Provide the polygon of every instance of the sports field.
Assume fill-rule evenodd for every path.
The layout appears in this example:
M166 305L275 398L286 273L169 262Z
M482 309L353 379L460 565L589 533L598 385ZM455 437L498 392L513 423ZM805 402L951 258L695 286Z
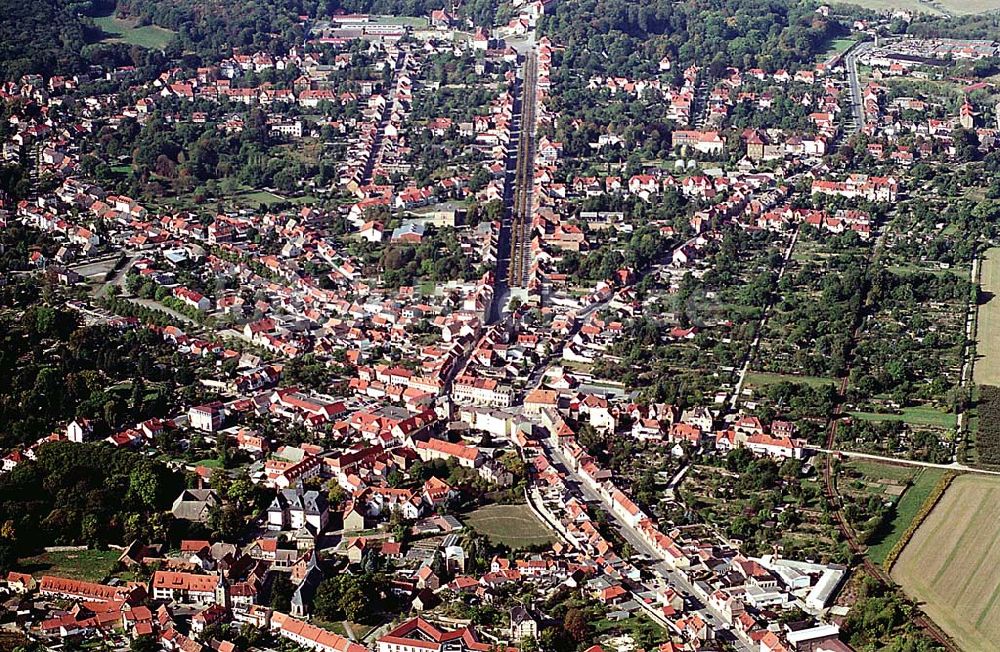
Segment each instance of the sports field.
M554 535L531 511L526 505L488 505L469 514L466 519L469 526L495 543L500 543L515 549L552 543L555 539Z
M964 475L955 479L903 551L892 570L892 576L937 624L954 639L964 652L996 650L996 642L1000 640L1000 477Z
M981 288L978 311L977 344L977 357L974 367L974 380L976 384L1000 386L1000 248L993 248L986 252L981 262Z

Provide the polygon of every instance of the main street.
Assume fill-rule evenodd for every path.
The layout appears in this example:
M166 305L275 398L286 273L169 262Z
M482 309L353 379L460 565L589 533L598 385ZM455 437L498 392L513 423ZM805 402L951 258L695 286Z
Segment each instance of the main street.
M611 505L606 498L586 484L563 453L543 440L543 445L549 460L557 465L567 478L571 478L577 489L588 502L600 504L603 509L616 523L618 532L635 552L655 561L652 566L655 572L683 595L687 606L709 624L719 638L727 640L738 650L753 650L748 642L738 637L726 622L722 614L697 597L699 593L683 574L671 568L666 562L662 554L644 540L636 530L614 512Z
M864 108L862 90L857 69L858 58L872 48L874 44L868 40L855 45L845 54L844 62L848 75L849 88L851 96L851 109L853 120L851 133L857 133L864 126Z

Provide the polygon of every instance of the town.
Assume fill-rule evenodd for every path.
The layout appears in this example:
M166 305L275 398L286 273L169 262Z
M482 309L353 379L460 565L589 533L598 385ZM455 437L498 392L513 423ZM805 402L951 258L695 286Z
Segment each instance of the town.
M997 628L990 582L953 558L993 560L994 551L961 535L993 522L975 511L999 494L1000 312L990 300L1000 287L1000 60L995 16L742 0L719 9L656 2L532 0L446 5L392 2L221 4L217 16L197 2L141 2L70 10L57 2L37 29L61 29L84 47L33 51L0 63L0 314L8 333L0 350L0 647L14 650L420 652L802 651L987 649Z

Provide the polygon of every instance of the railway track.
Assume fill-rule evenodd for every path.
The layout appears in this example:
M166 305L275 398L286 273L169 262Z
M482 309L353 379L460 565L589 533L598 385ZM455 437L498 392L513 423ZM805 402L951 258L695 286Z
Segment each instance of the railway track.
M528 52L523 68L523 95L520 128L521 132L518 145L512 213L510 250L511 256L508 272L508 287L526 288L529 282L530 270L530 239L535 148L534 137L537 97L537 58L534 52Z

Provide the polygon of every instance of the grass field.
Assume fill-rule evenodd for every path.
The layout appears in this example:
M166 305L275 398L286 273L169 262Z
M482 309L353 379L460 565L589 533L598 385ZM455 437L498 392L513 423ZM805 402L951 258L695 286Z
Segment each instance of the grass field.
M822 62L837 54L845 51L855 43L855 39L849 38L838 38L831 41L826 50L817 56L817 61Z
M112 15L93 18L96 25L107 35L107 39L111 41L120 42L152 49L164 49L176 33L170 30L156 26L138 26L134 20L116 18Z
M993 248L986 252L981 262L981 288L978 312L977 344L976 342L977 358L974 367L974 380L976 384L1000 386L1000 248Z
M752 372L747 375L746 384L759 387L776 384L782 382L786 382L810 385L814 387L821 387L825 385L834 384L834 380L830 378L821 377L759 372Z
M95 582L103 580L115 566L120 555L117 551L86 550L82 551L45 553L20 559L18 565L20 571L29 573L37 578L45 574Z
M960 649L966 652L994 650L1000 637L1000 478L983 476L964 475L955 479L903 551L892 571L892 576L910 596L918 600L926 613L956 641Z
M866 476L875 477L892 481L906 480L912 477L912 484L899 499L894 516L876 535L868 547L867 555L877 564L881 564L889 552L901 537L933 490L943 474L942 469L922 468L917 469L878 464L871 464L864 472Z
M865 412L850 412L851 416L870 421L902 421L912 425L924 425L945 428L956 428L956 415L929 407L909 407L901 409L901 414Z
M554 534L537 518L526 505L488 505L469 514L466 519L469 526L495 543L501 543L514 549L551 543L556 540Z
M428 18L421 16L400 16L384 15L373 17L377 23L409 26L416 29L423 29L429 26Z

